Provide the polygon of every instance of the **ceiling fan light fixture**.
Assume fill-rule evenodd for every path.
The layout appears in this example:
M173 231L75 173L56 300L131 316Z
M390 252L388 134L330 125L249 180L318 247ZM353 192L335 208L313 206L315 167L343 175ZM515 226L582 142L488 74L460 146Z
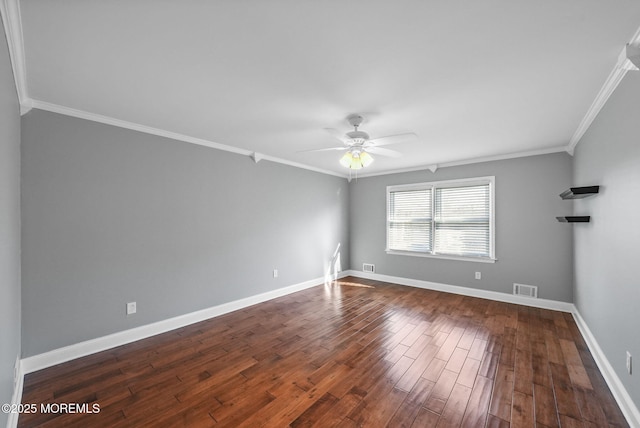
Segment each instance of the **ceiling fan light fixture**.
M345 153L340 160L341 165L350 169L358 170L368 166L373 162L374 158L370 154L365 151L352 151L350 150Z
M374 159L368 152L364 151L363 150L360 154L359 158L361 163L362 163L362 167L366 167L370 165L374 160Z
M351 166L354 160L352 153L348 151L341 157L340 162L340 164L348 168L352 168Z

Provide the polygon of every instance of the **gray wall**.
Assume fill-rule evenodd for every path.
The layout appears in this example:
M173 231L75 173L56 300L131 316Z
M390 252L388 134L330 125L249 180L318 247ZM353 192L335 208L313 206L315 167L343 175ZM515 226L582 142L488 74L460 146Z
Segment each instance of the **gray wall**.
M248 157L42 111L34 110L22 118L23 305L23 357L31 355L321 277L337 246L341 245L341 265L348 268L348 184L347 180L266 161L256 164ZM139 313L125 317L125 303L136 300ZM274 268L279 269L279 278L271 276Z
M0 403L11 403L14 386L13 372L16 360L20 353L20 308L21 304L20 289L20 117L18 100L4 30L0 21ZM0 426L5 426L8 415L0 412Z
M601 193L593 197L574 202L576 214L592 215L592 221L588 224L574 226L575 252L575 304L636 405L640 408L640 280L638 274L638 265L640 261L640 226L637 219L640 209L640 141L639 137L640 109L640 72L629 72L620 84L576 148L574 163L574 181L576 185L601 185ZM635 373L630 377L625 369L626 351L630 351L635 359Z
M376 273L512 294L513 282L538 286L539 298L572 302L572 225L557 223L555 216L571 214L572 205L557 196L569 186L572 174L571 157L565 153L552 154L444 168L432 174L429 170L357 179L351 183L351 261L353 270L362 270L362 263L376 264ZM488 176L495 176L496 201L496 263L491 264L386 254L386 186L391 185ZM482 280L474 280L476 270L482 273Z

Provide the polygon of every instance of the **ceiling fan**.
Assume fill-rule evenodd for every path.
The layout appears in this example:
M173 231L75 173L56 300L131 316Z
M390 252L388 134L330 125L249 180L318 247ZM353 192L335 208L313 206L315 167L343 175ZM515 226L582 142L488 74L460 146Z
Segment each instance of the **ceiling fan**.
M346 117L349 124L354 127L354 130L343 134L335 129L329 128L324 129L335 138L343 142L343 146L312 150L309 151L319 151L342 150L346 151L339 162L345 167L356 170L366 167L371 164L374 160L370 153L383 156L394 157L399 157L403 155L399 152L381 147L382 146L400 143L416 141L418 136L413 133L406 133L393 135L372 139L367 132L357 130L365 118L358 114L353 114Z

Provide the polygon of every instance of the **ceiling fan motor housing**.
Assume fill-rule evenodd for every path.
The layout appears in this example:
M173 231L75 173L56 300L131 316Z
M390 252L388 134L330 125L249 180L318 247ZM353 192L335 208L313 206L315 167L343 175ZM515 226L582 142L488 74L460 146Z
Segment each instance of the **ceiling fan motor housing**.
M352 114L347 117L347 121L352 125L350 126L358 127L362 123L364 119L363 116L362 116L358 114Z
M360 131L353 131L346 133L346 134L352 142L354 144L362 144L368 140L369 140L369 136L366 132Z

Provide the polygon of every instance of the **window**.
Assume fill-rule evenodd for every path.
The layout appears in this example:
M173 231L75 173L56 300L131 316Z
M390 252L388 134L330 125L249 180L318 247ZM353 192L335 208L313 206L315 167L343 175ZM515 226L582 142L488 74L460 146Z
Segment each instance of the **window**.
M391 254L401 254L491 262L495 262L494 235L494 177L478 178L392 186L387 187L387 252Z

